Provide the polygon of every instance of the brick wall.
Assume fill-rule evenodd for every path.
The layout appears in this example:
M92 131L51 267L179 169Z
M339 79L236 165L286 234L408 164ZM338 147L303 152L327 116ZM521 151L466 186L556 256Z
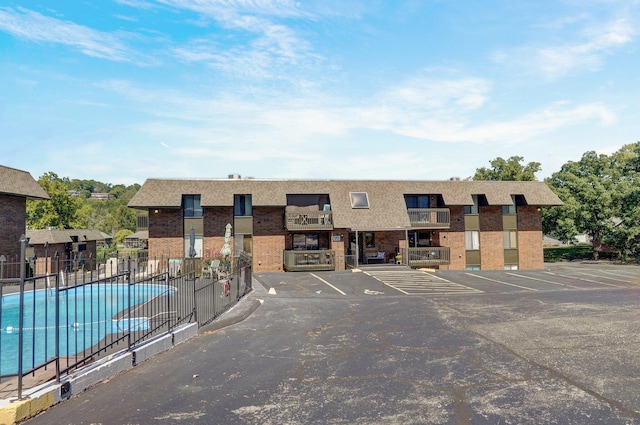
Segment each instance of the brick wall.
M406 237L406 231L380 231L375 233L375 244L379 251L385 252L386 256L386 262L393 259L394 260L397 253L400 242L402 239L404 241Z
M253 266L255 272L278 272L283 271L283 252L285 249L285 235L273 235L269 236L265 235L263 236L254 236L253 241L253 249L254 253L253 258Z
M234 220L232 207L215 207L213 208L204 208L203 213L203 255L208 258L212 258L218 254L224 245L225 241L224 237L227 223L233 226ZM233 228L232 231L232 236L229 244L233 255L234 242L233 241Z
M149 259L157 259L184 258L183 228L184 226L182 209L159 209L157 213L152 209L149 214Z
M501 206L481 206L479 211L480 233L480 247L481 269L486 270L500 270L504 269L504 250L503 227L503 215Z
M450 247L450 257L451 263L447 267L446 265L440 266L441 269L446 270L464 270L466 266L464 229L464 208L459 206L450 208L450 229L439 232L439 245L445 247Z
M291 248L286 248L287 244L291 244L287 232L284 228L284 207L253 207L254 216L253 253L253 267L255 272L277 272L283 270L283 251Z
M542 241L543 237L542 232L542 219L541 212L534 206L518 207L518 235L519 269L544 269L544 263L543 248Z
M20 254L20 237L26 233L26 198L16 196L0 195L0 255L4 255L6 258L13 257L19 258Z

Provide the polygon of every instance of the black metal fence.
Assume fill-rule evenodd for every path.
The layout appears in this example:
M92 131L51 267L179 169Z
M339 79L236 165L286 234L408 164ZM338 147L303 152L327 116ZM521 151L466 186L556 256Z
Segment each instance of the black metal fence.
M0 294L2 301L0 320L0 380L4 383L11 380L19 399L24 388L28 388L24 378L30 377L56 380L103 355L122 350L131 350L149 339L168 332L183 324L197 323L201 326L211 322L252 290L251 277L251 257L244 254L234 259L229 270L205 274L199 259L162 259L135 261L128 257L111 259L94 270L69 271L59 259L46 263L53 265L53 270L38 275L36 265L27 261L17 264L6 263L2 266L19 268L23 278L0 278Z

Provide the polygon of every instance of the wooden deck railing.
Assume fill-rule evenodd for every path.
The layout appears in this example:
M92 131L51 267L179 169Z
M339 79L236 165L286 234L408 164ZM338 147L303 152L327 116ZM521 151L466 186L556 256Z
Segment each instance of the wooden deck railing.
M306 251L284 251L283 256L283 263L285 271L333 271L336 269L335 264L335 252L332 250L310 250Z
M417 248L400 249L400 254L402 257L402 263L410 266L411 267L426 267L450 264L450 247L421 247Z
M407 210L410 220L411 226L415 228L450 228L450 210L447 208L409 208Z
M332 230L333 228L332 211L289 211L285 212L285 228L290 231L295 230Z

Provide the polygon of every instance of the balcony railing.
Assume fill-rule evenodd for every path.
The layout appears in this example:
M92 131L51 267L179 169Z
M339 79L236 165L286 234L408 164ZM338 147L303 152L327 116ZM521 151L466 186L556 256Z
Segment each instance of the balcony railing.
M335 252L332 250L314 250L312 251L284 251L283 257L284 271L335 271Z
M408 208L407 210L410 220L411 226L415 228L450 228L450 210L447 208Z
M411 267L426 267L444 265L450 264L450 247L420 247L416 248L401 249L400 254L402 257L402 263L410 266Z
M332 230L333 228L332 211L321 211L306 210L302 211L289 211L285 212L285 228L290 231L295 230Z

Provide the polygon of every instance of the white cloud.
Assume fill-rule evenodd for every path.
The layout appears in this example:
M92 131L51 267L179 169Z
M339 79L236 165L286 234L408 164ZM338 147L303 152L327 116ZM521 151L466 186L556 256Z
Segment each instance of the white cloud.
M494 54L493 59L499 63L519 67L525 67L530 72L539 72L547 78L554 79L562 77L576 69L587 69L593 71L599 69L606 57L633 40L635 32L629 20L623 18L619 18L607 23L587 28L578 36L578 40L550 46L529 46L509 51L499 51ZM565 33L564 37L572 37Z
M135 61L132 51L124 45L116 35L98 31L71 22L45 16L37 12L22 8L1 8L0 13L0 29L20 38L32 41L67 45L76 49L89 56L121 62L127 61L131 62Z
M408 80L399 85L379 95L380 101L386 104L392 104L399 108L423 108L427 110L440 110L452 108L458 108L464 110L469 110L479 108L486 102L488 93L491 88L491 83L487 80L476 78L440 79L417 77Z
M181 9L189 10L213 17L218 20L234 19L232 17L239 14L247 14L269 16L290 17L307 15L299 9L299 2L295 0L158 0L159 3Z
M350 140L359 132L375 132L393 138L410 138L417 141L447 143L498 144L506 146L529 142L563 129L588 123L605 126L615 123L617 118L614 112L604 104L596 102L582 104L566 102L557 102L500 120L486 119L483 109L489 101L491 84L487 80L470 78L426 79L415 78L355 104L342 98L308 97L302 100L285 95L273 96L267 100L259 100L249 95L222 93L215 97L193 96L170 90L148 90L137 88L126 82L116 81L103 85L126 96L149 114L150 118L146 123L139 125L138 130L164 140L182 140L181 144L219 151L239 143L244 145L243 157L276 157L300 151L299 147L308 144L318 150L317 140L341 141Z
M174 55L184 62L199 62L237 77L268 78L282 79L291 77L291 70L297 68L309 68L319 63L322 59L320 55L314 53L310 44L296 35L294 31L283 25L278 25L256 17L243 17L234 22L232 29L257 34L247 41L242 41L230 46L224 46L216 41L201 38L193 40L185 45L173 49ZM238 39L244 40L244 36Z
M610 125L615 122L616 116L610 109L603 105L598 103L585 104L573 106L563 102L559 102L508 121L489 123L463 129L456 133L461 140L483 143L494 142L506 144L514 144L526 142L552 132L568 127L595 121L602 125Z

